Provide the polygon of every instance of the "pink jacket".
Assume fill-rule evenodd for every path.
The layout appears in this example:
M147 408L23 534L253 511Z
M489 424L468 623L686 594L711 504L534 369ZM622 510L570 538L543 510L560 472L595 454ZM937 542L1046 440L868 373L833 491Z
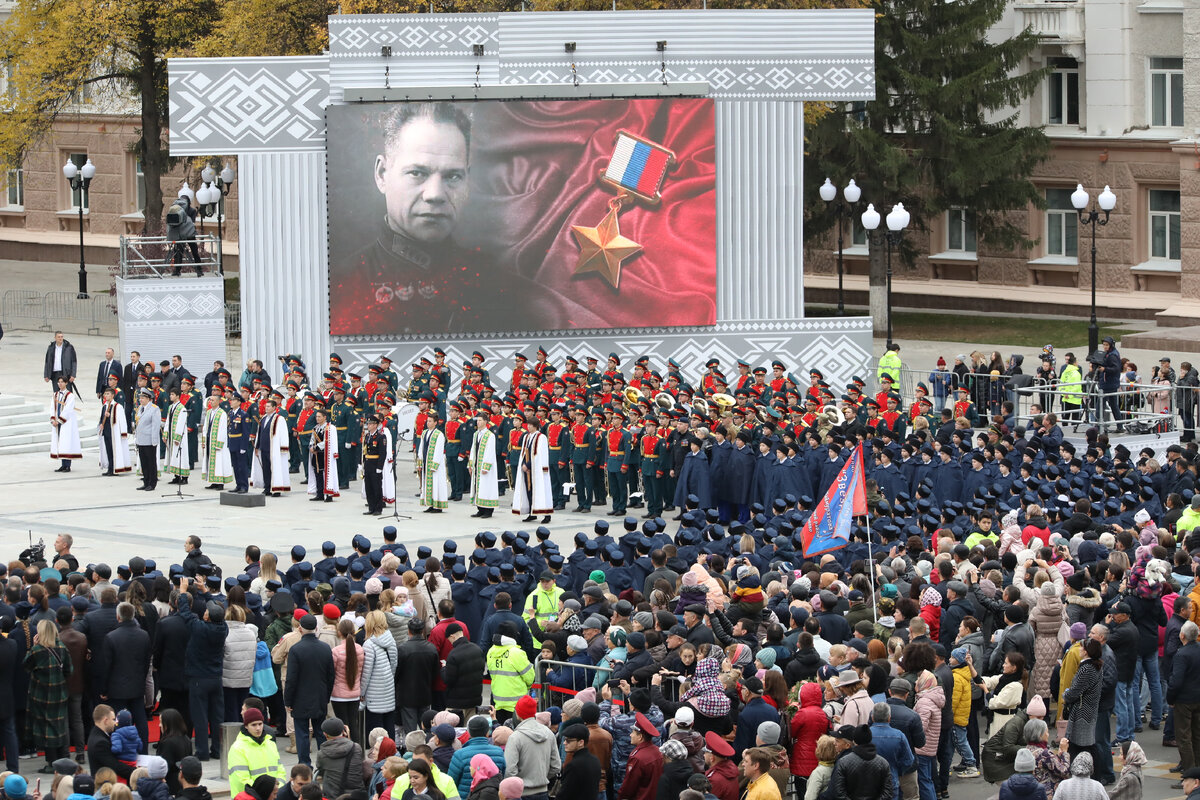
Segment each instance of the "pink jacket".
M946 701L943 688L939 685L919 694L913 708L920 717L926 738L925 746L916 750L916 755L931 756L937 755L942 719L942 710Z
M348 701L360 699L361 691L361 679L364 661L364 653L361 645L354 644L357 660L357 670L353 677L353 683L349 684L346 679L346 645L344 641L331 649L334 663L335 679L331 699Z

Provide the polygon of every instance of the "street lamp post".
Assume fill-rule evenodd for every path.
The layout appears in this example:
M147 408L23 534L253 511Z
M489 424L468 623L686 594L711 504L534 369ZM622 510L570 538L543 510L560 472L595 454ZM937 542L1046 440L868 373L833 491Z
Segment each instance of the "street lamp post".
M886 318L887 322L886 345L889 351L892 347L892 282L893 278L892 261L892 249L900 243L903 231L910 223L910 214L901 203L897 203L886 217L887 229L885 236L887 247L886 274ZM879 213L874 209L873 204L869 204L867 211L863 213L861 219L864 229L870 232L877 229L881 221Z
M1080 223L1091 226L1091 284L1090 317L1088 332L1088 354L1096 352L1099 344L1098 327L1096 313L1096 264L1097 260L1096 225L1106 225L1116 202L1116 197L1107 184L1097 198L1098 207L1087 208L1090 201L1089 193L1081 185L1077 183L1077 189L1071 195L1072 206L1077 210Z
M836 203L833 207L836 217L838 241L838 260L837 265L838 287L838 299L837 312L839 316L845 316L844 301L844 269L843 265L844 243L843 218L848 212L852 212L861 197L861 190L856 184L855 179L850 179L849 183L843 190L844 202ZM819 190L820 197L828 204L834 201L837 196L837 189L827 177Z
M236 172L230 166L223 166L219 173L208 165L202 170L201 177L204 183L196 196L202 220L204 216L215 216L218 224L218 273L223 275L223 213L223 200L230 192L236 179Z
M88 296L85 260L83 228L84 224L84 200L95 173L95 167L89 157L83 167L79 167L69 158L62 169L64 177L68 180L72 192L80 192L78 206L79 218L80 256L78 298L85 300Z

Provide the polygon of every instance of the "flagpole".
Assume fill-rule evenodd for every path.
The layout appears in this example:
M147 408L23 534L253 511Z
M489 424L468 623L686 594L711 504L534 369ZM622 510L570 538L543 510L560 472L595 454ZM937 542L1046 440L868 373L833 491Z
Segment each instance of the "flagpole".
M868 557L871 587L875 587L875 570L873 556L873 545L870 524L870 515L869 510L866 516L866 527L868 535ZM872 608L874 623L878 626L878 602L874 596L872 598ZM874 595L874 589L872 589L873 595Z

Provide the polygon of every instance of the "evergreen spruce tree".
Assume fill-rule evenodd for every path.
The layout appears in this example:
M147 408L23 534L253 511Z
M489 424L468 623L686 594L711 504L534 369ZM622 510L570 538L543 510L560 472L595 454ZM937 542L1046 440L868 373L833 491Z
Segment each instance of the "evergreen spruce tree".
M886 0L876 3L876 99L865 103L841 103L810 128L805 173L807 197L817 198L817 188L828 176L840 187L853 177L863 191L859 216L870 201L884 219L894 204L901 201L912 216L908 230L928 228L928 221L955 206L975 211L978 238L998 247L1018 247L1025 238L1008 213L1042 201L1029 175L1049 150L1049 140L1039 128L1018 125L1016 110L1044 76L1044 70L1028 69L1026 59L1040 43L1029 29L1000 42L989 39L989 29L1002 18L1007 0ZM885 329L885 220L870 241L870 307L876 331ZM809 203L812 223L805 228L810 238L826 231L833 222L821 203ZM911 259L913 251L908 236L900 246L899 257Z

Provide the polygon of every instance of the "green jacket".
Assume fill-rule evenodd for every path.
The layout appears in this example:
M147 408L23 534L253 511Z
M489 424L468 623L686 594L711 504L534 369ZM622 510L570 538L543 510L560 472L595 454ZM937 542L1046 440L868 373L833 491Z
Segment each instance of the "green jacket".
M1073 364L1068 364L1064 369L1059 379L1058 387L1062 394L1062 402L1074 405L1082 405L1082 376L1080 368Z
M486 656L487 671L491 679L491 692L496 708L514 712L517 701L527 694L534 681L534 671L524 651L515 644L501 644L490 647Z
M880 358L877 373L877 381L881 384L883 375L889 375L892 379L895 386L899 387L900 375L900 370L902 366L902 362L898 352L889 350Z
M279 749L273 738L268 735L264 735L261 742L255 742L243 728L230 748L228 755L228 775L231 795L235 796L245 790L261 775L272 775L281 784L288 779L280 760Z

